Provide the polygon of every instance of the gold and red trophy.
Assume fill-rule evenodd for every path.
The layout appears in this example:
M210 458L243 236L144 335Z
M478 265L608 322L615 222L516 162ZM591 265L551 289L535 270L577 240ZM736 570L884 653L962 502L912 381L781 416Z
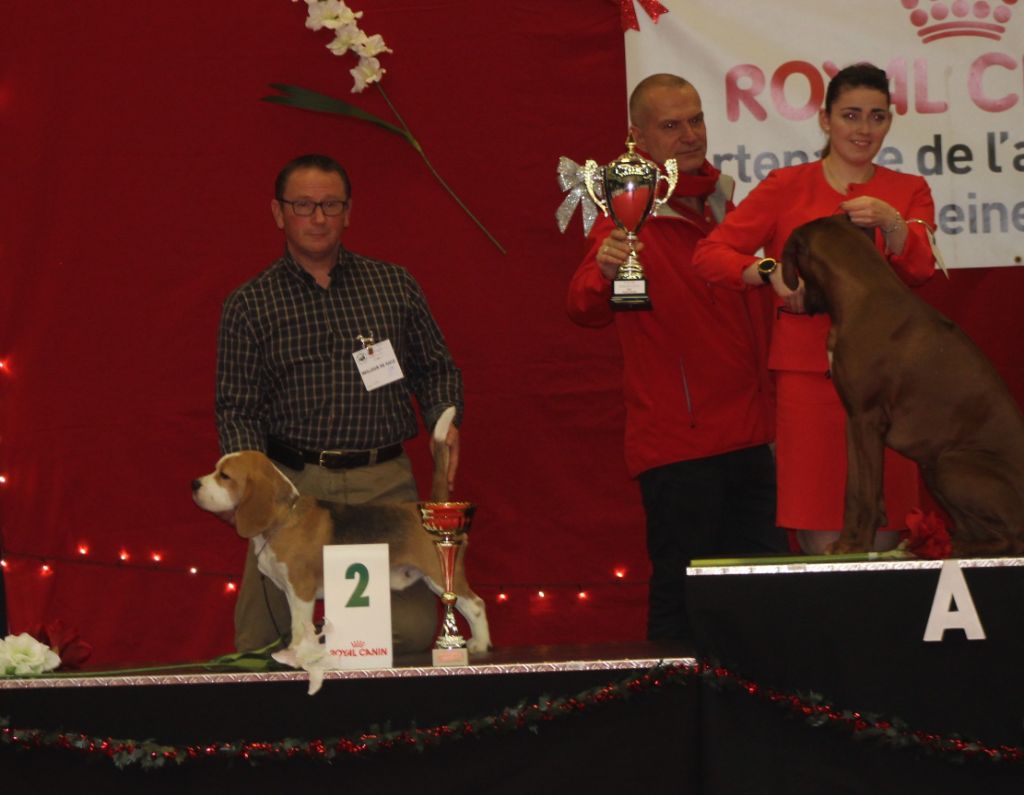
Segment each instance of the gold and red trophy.
M454 607L458 598L454 590L454 577L456 560L463 541L462 536L469 531L476 508L474 504L467 502L419 502L418 506L424 529L433 536L442 571L444 592L441 597L444 609L441 631L432 650L432 663L436 666L468 665L467 641L460 635L456 622Z

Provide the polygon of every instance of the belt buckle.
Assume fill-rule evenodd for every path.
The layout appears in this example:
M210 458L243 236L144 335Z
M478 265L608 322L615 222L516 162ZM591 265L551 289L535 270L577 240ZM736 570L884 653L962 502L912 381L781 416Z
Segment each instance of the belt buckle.
M344 457L348 455L348 452L343 450L325 450L320 452L318 464L323 468L332 468L330 463L327 462L333 458L343 459Z

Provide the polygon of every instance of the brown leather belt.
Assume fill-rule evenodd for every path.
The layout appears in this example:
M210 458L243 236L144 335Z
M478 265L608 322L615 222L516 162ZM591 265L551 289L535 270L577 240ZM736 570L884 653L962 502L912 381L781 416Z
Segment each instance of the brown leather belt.
M300 470L308 463L313 464L329 469L349 469L382 463L395 458L403 453L403 445L399 443L369 450L332 450L310 451L295 447L275 437L268 437L267 452L269 457L291 469Z

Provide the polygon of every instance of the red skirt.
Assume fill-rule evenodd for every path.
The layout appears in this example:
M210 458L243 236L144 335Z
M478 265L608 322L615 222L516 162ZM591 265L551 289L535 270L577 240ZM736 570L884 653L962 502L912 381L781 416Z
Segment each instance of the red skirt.
M777 390L777 422L776 453L778 498L777 524L785 528L807 530L842 530L844 521L844 500L847 470L846 415L831 380L824 375L786 371L775 371ZM885 454L884 493L888 525L881 529L896 530L906 528L906 513L921 505L917 464L886 447Z

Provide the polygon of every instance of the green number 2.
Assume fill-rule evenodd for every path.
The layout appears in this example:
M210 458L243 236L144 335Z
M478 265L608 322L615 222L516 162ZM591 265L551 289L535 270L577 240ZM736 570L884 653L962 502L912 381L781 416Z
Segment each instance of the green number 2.
M368 596L364 595L369 579L369 572L365 565L361 563L353 563L347 568L345 576L346 579L357 579L356 585L345 607L367 607L371 604Z

